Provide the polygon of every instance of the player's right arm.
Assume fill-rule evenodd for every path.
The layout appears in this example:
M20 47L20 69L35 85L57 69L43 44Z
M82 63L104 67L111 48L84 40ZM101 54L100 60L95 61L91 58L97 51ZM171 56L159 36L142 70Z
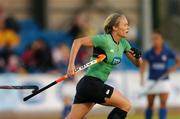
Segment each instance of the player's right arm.
M144 76L146 68L148 64L148 61L145 59L143 59L143 61L141 65L140 66L140 85L143 86L144 84Z
M70 56L68 68L67 72L68 76L73 76L74 74L75 67L74 62L75 64L75 59L79 50L82 45L84 46L95 47L103 47L106 42L105 39L106 39L106 35L95 35L91 37L86 37L75 39L72 46Z
M89 37L82 37L84 38L79 38L74 40L71 50L70 54L69 63L67 71L67 75L71 77L72 76L74 75L75 65L75 61L77 54L79 50L82 45L85 46L86 46L92 47L93 46L93 42L91 38Z

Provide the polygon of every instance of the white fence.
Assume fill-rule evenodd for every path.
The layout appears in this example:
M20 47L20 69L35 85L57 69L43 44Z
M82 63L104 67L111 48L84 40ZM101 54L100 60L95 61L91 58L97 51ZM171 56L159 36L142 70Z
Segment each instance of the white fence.
M7 90L0 90L0 111L32 111L57 111L61 110L63 105L61 96L62 90L62 82L61 84L54 86L51 88L45 91L39 95L26 102L23 102L23 97L24 97L31 93L31 91L27 91ZM112 72L107 83L111 85L112 85L119 90L131 101L134 108L141 107L145 107L146 101L145 97L139 98L138 97L139 91L140 93L141 88L139 84L140 79L139 72L135 71L129 71L119 72L113 71L115 72ZM37 85L40 87L42 87L55 80L58 76L52 75L41 74L31 75L26 75L6 74L1 74L0 77L0 85ZM168 104L169 107L180 107L180 74L178 71L177 73L171 74L171 92ZM79 78L81 77L76 77Z

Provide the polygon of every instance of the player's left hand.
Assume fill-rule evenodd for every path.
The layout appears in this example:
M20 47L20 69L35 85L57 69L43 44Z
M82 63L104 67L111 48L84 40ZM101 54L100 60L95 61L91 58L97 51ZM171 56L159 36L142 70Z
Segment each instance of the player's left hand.
M136 48L131 48L131 52L130 53L137 59L141 58L142 54L140 50Z
M167 72L168 74L176 71L176 67L173 67L169 68Z
M140 86L144 87L145 84L144 79L141 79L140 82Z

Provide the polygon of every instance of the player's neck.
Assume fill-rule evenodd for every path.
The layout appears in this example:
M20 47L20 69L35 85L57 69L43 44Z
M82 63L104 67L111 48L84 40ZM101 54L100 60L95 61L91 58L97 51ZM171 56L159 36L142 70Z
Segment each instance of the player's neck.
M162 47L154 47L155 52L156 54L160 54L162 50Z
M111 35L114 41L115 41L118 45L121 38L120 36L113 32L112 31Z

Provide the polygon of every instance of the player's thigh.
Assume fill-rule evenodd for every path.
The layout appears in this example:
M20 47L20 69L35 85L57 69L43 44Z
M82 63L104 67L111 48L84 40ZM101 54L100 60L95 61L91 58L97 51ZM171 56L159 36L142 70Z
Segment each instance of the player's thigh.
M160 95L159 93L160 103L161 107L165 107L168 99L169 93L161 93Z
M148 94L147 97L148 107L151 108L153 107L155 98L156 96L156 94Z
M71 111L67 117L65 118L68 119L82 119L92 108L95 104L96 103L83 103L81 104L73 104L71 110Z
M113 106L121 109L127 112L130 110L131 105L128 99L123 96L118 90L114 89L111 97L109 98L105 98L105 103L102 104L108 106Z

